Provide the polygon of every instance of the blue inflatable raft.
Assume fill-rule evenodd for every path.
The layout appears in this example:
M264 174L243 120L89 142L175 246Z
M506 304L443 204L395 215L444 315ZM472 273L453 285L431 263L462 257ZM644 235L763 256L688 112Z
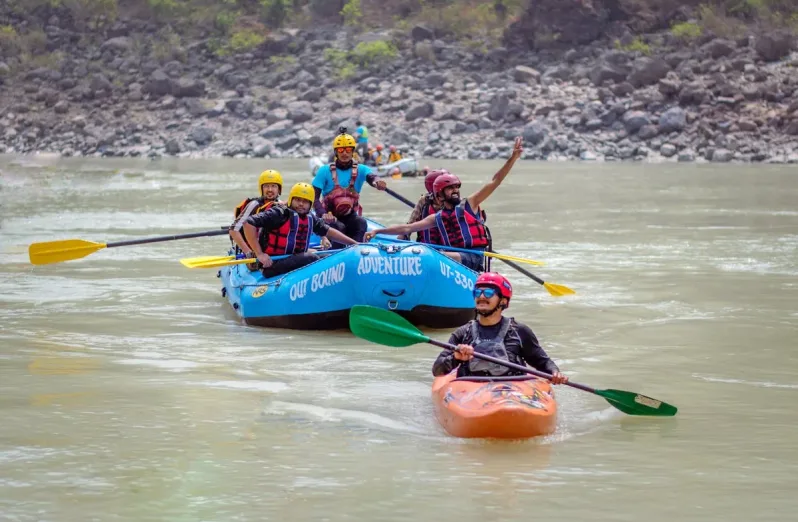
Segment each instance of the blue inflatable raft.
M477 274L433 249L419 243L393 243L389 241L373 241L368 244L355 245L323 257L319 261L275 278L265 279L259 271L252 272L244 265L224 266L219 273L223 286L222 292L239 316L249 325L308 330L347 329L349 309L354 305L363 304L396 311L415 324L435 328L456 328L474 317L472 292Z

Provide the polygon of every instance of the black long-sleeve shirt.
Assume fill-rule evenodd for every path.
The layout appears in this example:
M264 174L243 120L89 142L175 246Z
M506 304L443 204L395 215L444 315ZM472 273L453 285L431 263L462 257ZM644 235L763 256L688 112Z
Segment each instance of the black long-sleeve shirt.
M246 221L249 224L259 228L262 230L261 236L263 236L263 231L267 232L281 227L291 216L292 210L283 205L276 205L262 212L249 217ZM326 236L330 228L322 219L314 218L312 232L319 236Z
M543 349L533 331L528 326L511 319L512 325L521 341L520 349L513 345L505 345L510 362L522 365L526 364L537 370L549 373L559 372L559 368ZM455 358L453 352L449 350L443 350L434 363L432 371L434 376L439 376L447 374L464 362ZM449 343L455 345L464 344L471 345L474 340L472 336L471 321L457 329L449 338ZM494 325L484 326L478 323L478 331L481 339L494 338L499 332L501 322ZM509 369L510 373L515 373Z

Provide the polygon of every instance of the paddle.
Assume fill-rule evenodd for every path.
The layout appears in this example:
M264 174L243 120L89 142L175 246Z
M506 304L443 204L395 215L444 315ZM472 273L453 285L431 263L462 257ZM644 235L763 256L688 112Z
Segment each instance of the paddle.
M256 261L256 258L246 258L236 259L236 256L204 256L180 259L181 264L189 268L217 268L225 266L229 266L239 264L248 264ZM331 250L317 251L316 254L325 255L337 252L343 249L333 249ZM280 260L291 256L289 255L282 255L278 256L270 256L272 260Z
M29 256L31 264L38 265L57 263L83 258L101 249L161 242L184 239L222 235L228 234L230 228L227 226L209 231L131 240L106 243L99 243L78 239L73 239L34 243L29 246Z
M471 253L478 255L484 255L490 257L494 257L499 259L508 260L540 266L544 264L543 262L492 252L488 251L467 249L434 244L424 243L424 245L437 250ZM392 242L419 244L414 241L396 239L378 235L382 239L388 240Z
M504 263L532 279L546 288L550 295L557 297L575 294L575 291L568 287L567 286L546 282L512 261L513 260L501 257L497 257Z
M349 318L350 328L354 335L374 343L395 347L404 347L421 343L428 343L450 350L457 350L455 345L435 340L425 335L403 317L391 311L365 305L357 305L351 308ZM636 393L612 389L600 390L581 384L568 381L565 384L574 388L601 396L614 407L628 415L655 416L673 416L678 412L676 407L658 400ZM482 354L474 351L474 357L495 363L519 371L535 375L549 380L553 377L547 373Z

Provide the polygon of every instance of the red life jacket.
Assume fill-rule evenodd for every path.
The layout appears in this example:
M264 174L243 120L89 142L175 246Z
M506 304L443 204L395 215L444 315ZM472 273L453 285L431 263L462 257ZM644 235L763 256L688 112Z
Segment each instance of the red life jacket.
M301 218L295 211L289 209L291 214L279 228L271 230L266 234L261 233L261 245L265 253L271 256L274 255L297 254L306 252L309 244L313 228L314 220L313 216L309 214Z
M453 209L442 209L436 213L436 225L441 237L442 245L460 248L485 248L489 245L488 235L482 218L474 213L468 204L467 198Z
M417 237L418 242L430 244L443 245L440 233L436 226L422 231L418 232ZM438 212L434 208L432 199L428 195L427 200L422 208L421 215L421 219L423 219Z
M352 174L350 180L349 186L344 188L339 185L336 166L333 162L329 166L334 186L333 190L328 193L324 198L324 204L326 211L331 213L337 217L342 217L348 214L350 210L355 210L360 216L362 213L362 209L359 204L359 194L354 188L354 183L357 176L358 168L358 164L353 161L351 169Z

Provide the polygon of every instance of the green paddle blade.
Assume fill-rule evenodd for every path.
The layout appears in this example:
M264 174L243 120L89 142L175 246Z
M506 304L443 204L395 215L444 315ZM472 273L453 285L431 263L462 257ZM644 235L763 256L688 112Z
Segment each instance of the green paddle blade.
M427 343L430 339L403 317L393 312L379 308L365 305L356 305L350 309L349 322L351 331L356 336L374 343L395 347L404 347L420 343Z
M675 416L677 412L676 407L653 398L631 392L612 389L605 390L595 390L596 394L606 399L610 404L626 414L644 416Z

